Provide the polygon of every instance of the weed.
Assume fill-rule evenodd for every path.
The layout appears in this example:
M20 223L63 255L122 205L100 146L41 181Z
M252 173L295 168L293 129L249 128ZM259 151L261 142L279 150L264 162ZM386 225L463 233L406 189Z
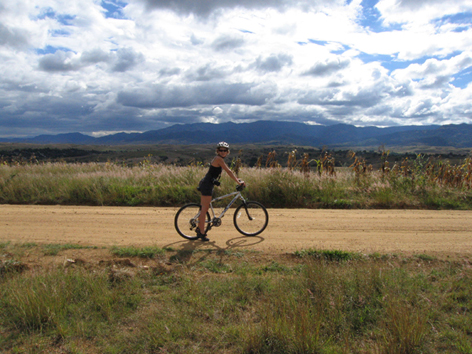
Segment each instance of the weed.
M75 244L45 244L47 245L43 245L45 255L53 256L57 255L60 251L64 250L73 249L87 249L98 248L94 246L86 246ZM34 247L32 246L27 246L30 247Z
M417 258L424 261L432 261L437 260L435 259L437 258L430 255L424 254L423 254L416 255Z
M130 257L151 258L155 258L167 252L163 249L158 247L145 247L141 248L131 247L121 247L115 246L111 248L111 253L120 257Z
M360 257L359 255L351 252L347 252L338 250L323 250L309 249L307 250L295 251L294 254L299 257L309 257L328 260L329 261L345 261L355 259Z

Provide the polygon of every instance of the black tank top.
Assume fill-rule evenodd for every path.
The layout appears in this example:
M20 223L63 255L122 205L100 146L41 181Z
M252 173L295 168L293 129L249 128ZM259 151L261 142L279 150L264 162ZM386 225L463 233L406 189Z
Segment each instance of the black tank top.
M220 167L216 167L210 164L209 170L205 176L205 179L212 181L219 178L221 174L222 170L222 168Z

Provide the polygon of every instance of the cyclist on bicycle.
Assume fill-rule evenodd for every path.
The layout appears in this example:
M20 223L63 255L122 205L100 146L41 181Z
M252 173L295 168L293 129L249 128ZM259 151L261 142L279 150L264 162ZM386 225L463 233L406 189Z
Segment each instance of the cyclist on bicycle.
M225 142L219 142L216 147L216 155L210 164L209 170L203 179L199 183L198 189L201 193L201 210L199 218L199 225L196 229L197 237L204 241L209 241L206 233L202 233L201 230L205 230L205 217L210 205L212 198L213 189L214 185L220 185L219 180L223 169L225 170L230 177L238 183L238 185L245 185L244 181L237 178L227 165L224 160L229 154L229 144Z

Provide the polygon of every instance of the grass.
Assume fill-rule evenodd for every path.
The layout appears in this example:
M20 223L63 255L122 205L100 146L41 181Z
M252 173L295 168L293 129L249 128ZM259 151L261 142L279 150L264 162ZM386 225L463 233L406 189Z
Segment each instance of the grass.
M299 257L310 257L332 261L345 261L359 258L362 256L351 252L347 252L338 250L326 250L308 249L306 250L296 251L294 254Z
M277 167L239 167L239 176L247 182L248 187L243 194L250 200L257 200L267 207L308 208L329 208L342 209L359 208L472 209L472 161L469 157L460 165L450 165L447 161L431 162L427 164L419 154L416 160L406 160L390 168L374 171L359 160L349 168L334 168L332 159L324 159L327 165L323 167L321 161L316 169L309 168L309 161L293 161L294 167L287 168ZM132 166L115 163L40 163L12 164L4 163L0 165L0 203L7 204L105 205L110 206L176 206L199 200L199 193L196 189L198 182L206 172L206 167L200 164L182 167L172 165L156 164L148 162ZM222 186L216 189L216 194L224 194L234 191L235 184L224 173Z
M165 253L164 249L157 247L145 247L141 248L131 247L121 247L115 246L111 248L111 253L117 256L122 257L130 257L151 258L155 258Z
M32 268L12 267L23 262L9 258L21 245L2 243L6 253L2 257L0 277L0 347L3 353L31 353L54 352L81 353L429 353L470 353L472 349L472 318L472 269L469 261L445 261L423 254L409 256L376 254L366 255L341 251L308 249L298 251L291 255L277 256L251 252L224 252L212 251L183 253L179 250L152 248L109 248L111 258L129 257L135 264L145 256L149 266L129 268L109 265ZM30 251L42 252L43 247L30 245ZM119 271L127 276L116 276Z
M60 251L64 250L75 249L95 249L98 247L92 246L86 246L75 244L46 244L42 246L42 247L44 251L44 255L51 256L57 255ZM30 248L35 247L35 243L31 244L27 243L20 246L27 248Z

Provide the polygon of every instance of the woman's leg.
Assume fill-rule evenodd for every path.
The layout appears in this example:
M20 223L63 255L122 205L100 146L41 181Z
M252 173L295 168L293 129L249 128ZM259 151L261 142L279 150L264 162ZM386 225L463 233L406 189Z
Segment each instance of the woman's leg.
M201 198L201 210L199 218L199 229L202 234L205 234L205 224L206 214L209 209L210 203L212 199L212 196L206 196L202 195Z

